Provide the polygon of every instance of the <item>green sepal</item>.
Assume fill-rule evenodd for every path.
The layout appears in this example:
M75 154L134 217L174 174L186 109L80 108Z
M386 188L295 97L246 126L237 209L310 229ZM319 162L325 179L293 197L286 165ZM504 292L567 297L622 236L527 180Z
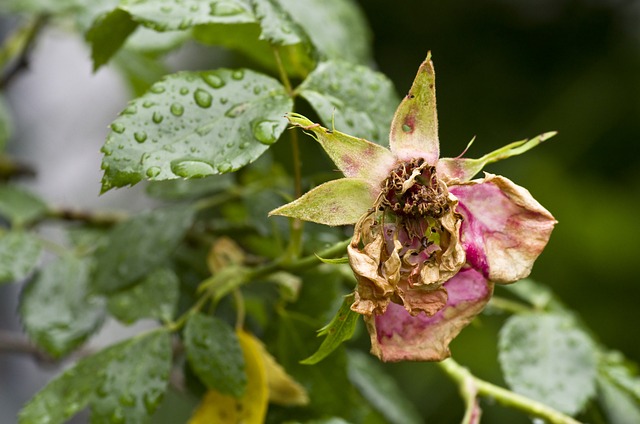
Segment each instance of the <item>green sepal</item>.
M319 348L314 354L300 362L301 364L312 365L318 363L330 354L344 342L350 339L353 335L360 315L350 309L350 307L354 300L354 294L345 297L341 306L337 313L329 324L318 330L318 337L326 336Z
M37 266L42 250L42 246L39 240L33 235L24 231L15 230L0 235L0 284L18 281L24 278Z
M344 178L327 182L313 189L294 201L271 211L268 216L275 215L284 216L318 223L331 226L354 224L372 206L375 199L373 189L366 180L352 178Z
M488 164L514 156L519 155L533 148L556 135L558 132L547 132L533 138L514 142L487 154L478 159L462 158L444 158L440 159L437 165L438 172L450 179L454 179L462 182L470 180Z
M343 174L348 177L360 178L368 181L371 186L377 187L388 174L395 162L395 156L386 148L361 138L354 137L332 129L331 130L311 121L304 116L294 113L288 113L287 118L291 124L304 130L320 143L323 148Z

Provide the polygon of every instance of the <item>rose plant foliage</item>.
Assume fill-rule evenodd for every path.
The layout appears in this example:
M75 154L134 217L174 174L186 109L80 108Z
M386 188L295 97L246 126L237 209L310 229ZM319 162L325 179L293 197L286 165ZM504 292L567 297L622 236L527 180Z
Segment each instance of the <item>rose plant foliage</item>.
M52 363L71 357L75 360L24 404L16 420L21 423L62 423L86 409L91 423L421 423L426 418L423 400L440 385L428 386L418 362L430 361L459 386L465 409L453 418L468 423L480 423L482 409L499 410L499 406L479 402L484 397L551 423L573 423L604 415L615 424L640 415L640 384L632 363L597 343L578 318L544 286L527 279L557 221L526 189L501 176L481 171L491 163L524 153L556 134L551 132L504 146L477 159L440 156L433 62L429 53L406 96L399 98L389 78L372 68L371 36L364 16L353 0L123 0L51 2L10 0L0 5L0 12L16 17L16 27L0 49L0 88L12 85L46 25L72 28L88 42L95 70L107 65L121 72L134 94L112 123L101 149L103 178L95 194L142 183L151 208L145 211L79 211L71 205L58 205L28 189L29 166L10 155L7 146L14 142L9 108L0 97L0 285L22 284L17 312L27 338L21 350ZM502 325L495 364L500 366L511 391L488 383L455 362L459 343L472 343L463 327L493 319ZM153 328L99 350L90 340L110 319L128 325L145 319ZM224 65L196 71L164 61L165 55L186 45ZM383 363L401 361L412 371L412 379ZM321 147L345 178L332 179L334 166L318 153ZM64 237L52 240L45 226L55 226Z

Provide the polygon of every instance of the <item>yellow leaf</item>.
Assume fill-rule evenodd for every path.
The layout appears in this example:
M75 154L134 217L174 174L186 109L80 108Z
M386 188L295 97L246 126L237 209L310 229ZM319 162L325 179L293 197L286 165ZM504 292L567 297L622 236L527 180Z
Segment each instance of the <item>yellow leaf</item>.
M264 360L269 391L269 401L275 404L286 406L302 406L309 404L309 399L305 388L288 375L281 365L277 363L274 357L269 354L262 343L259 340L257 344L259 346L263 360Z
M266 415L268 400L268 394L267 377L265 363L261 352L262 348L260 342L254 337L240 329L237 333L243 353L248 381L243 397L238 399L220 393L214 390L210 390L206 393L188 424L263 424Z

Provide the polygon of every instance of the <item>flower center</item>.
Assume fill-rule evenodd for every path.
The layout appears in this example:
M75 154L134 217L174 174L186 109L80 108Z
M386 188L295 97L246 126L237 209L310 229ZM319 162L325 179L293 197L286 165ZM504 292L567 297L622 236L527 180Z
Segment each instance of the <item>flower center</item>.
M407 162L401 162L393 169L382 185L382 191L378 207L382 209L390 208L396 215L403 217L425 218L427 217L440 218L449 211L448 191L445 184L437 178L435 167L428 165L421 157Z

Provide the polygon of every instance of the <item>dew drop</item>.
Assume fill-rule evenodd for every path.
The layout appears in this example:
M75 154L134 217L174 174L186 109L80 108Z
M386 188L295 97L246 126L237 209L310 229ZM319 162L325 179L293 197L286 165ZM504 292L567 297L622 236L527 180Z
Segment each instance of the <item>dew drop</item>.
M155 105L155 102L150 101L146 100L148 101L143 102L143 107L145 108L149 108Z
M412 130L411 126L407 125L408 124L403 124L402 126L402 130L405 132L411 132Z
M210 175L215 174L215 170L211 165L207 163L202 161L190 160L183 160L185 161L173 162L171 165L171 169L173 173L181 177L186 178L201 178Z
M142 131L140 132L135 132L134 135L135 140L139 143L143 143L147 139L147 135L146 132Z
M214 72L211 72L207 73L203 73L202 76L203 81L213 88L216 89L223 87L225 85L225 81L218 75Z
M229 162L224 162L220 164L217 167L218 172L222 173L226 173L231 171L233 167L232 166ZM208 340L206 339L202 341L205 345L208 344Z
M243 150L247 148L249 146L249 142L243 141L245 142L243 142L239 145L239 149Z
M125 130L125 126L121 124L117 123L112 123L111 126L110 126L113 131L119 134L122 134Z
M224 97L220 98L220 103L223 105L227 103L228 101L228 99Z
M240 14L245 11L242 7L227 0L219 0L210 2L210 15L215 16L231 16Z
M161 123L163 120L163 115L158 112L154 112L152 116L152 121L157 124Z
M210 93L204 90L199 88L194 93L194 99L197 105L203 108L208 108L211 106L212 102L212 97Z
M119 400L120 404L127 407L134 406L136 403L136 397L131 394L122 394L119 398Z
M173 115L178 117L183 115L184 111L184 107L181 104L177 103L172 103L170 107L170 111Z
M226 145L227 148L232 148L234 146L234 142L230 141L231 142L227 142Z
M239 70L235 70L232 74L232 78L236 80L242 80L244 77L244 70L240 69Z
M256 86L255 88L254 86L253 92L255 95L259 95L261 93L262 89L260 86Z
M158 84L155 84L151 86L150 91L153 93L159 94L164 92L165 90L165 89L162 85Z
M181 87L179 91L179 92L181 95L185 95L189 93L189 89L186 87Z
M235 105L229 109L225 112L225 116L232 118L234 118L240 115L245 112L245 110L249 107L249 103L242 103Z
M123 115L133 115L137 113L137 107L134 105L129 105L120 113Z
M146 170L146 176L150 178L153 178L159 175L161 171L161 168L156 166L152 166Z
M265 120L257 122L253 125L252 130L254 137L261 143L266 145L270 145L274 143L277 139L276 135L276 131L279 123L275 121Z
M192 24L193 23L192 19L186 18L185 18L179 23L178 28L180 30L185 30L189 28Z

